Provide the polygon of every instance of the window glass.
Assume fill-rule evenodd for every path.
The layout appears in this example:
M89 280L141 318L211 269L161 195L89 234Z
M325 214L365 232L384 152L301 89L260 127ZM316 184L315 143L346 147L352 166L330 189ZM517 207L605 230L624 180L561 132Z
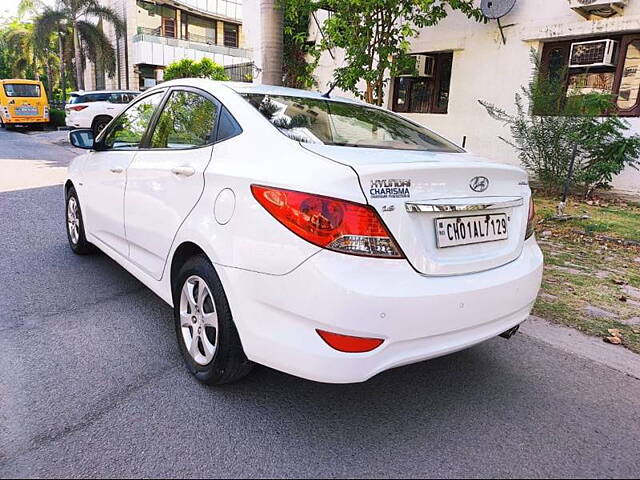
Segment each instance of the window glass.
M548 71L551 79L557 81L563 73L565 66L566 68L565 53L565 49L561 48L553 48L549 55L549 60Z
M228 111L227 109L223 107L220 117L218 128L217 137L217 141L222 141L240 134L243 131L236 121Z
M459 148L430 131L384 110L356 104L311 98L283 96L271 96L260 94L244 94L243 97L250 103L277 128L289 138L300 142L363 148L380 148L402 150L416 150L446 152L462 152Z
M214 21L191 15L183 14L183 22L185 22L186 32L185 38L191 41L210 44L216 44L216 22Z
M112 94L106 93L94 93L90 94L86 94L77 96L78 97L73 98L72 103L90 103L102 101L108 101L111 95Z
M154 131L151 142L151 148L191 148L205 145L211 143L216 119L217 107L213 102L196 93L183 91L175 91L171 95L160 116Z
M415 80L413 84L411 93L410 112L425 113L429 113L432 100L432 82L429 82L425 79Z
M392 106L392 110L399 112L416 113L447 113L450 94L450 85L452 72L453 54L449 52L441 53L426 54L432 58L433 69L424 76L404 76L395 78L393 84L394 93Z
M40 97L40 86L32 84L4 84L4 90L7 97Z
M175 37L175 29L176 9L141 0L137 0L137 17L138 33L151 35Z
M224 46L231 47L238 47L238 26L234 24L224 23Z
M394 111L405 112L407 109L408 90L411 84L411 79L404 77L400 77L395 80L395 106Z
M640 39L629 43L626 53L617 103L619 108L625 110L633 108L637 105L640 91Z
M435 101L436 101L435 107L440 113L447 113L448 106L450 87L452 69L453 57L452 55L441 55L439 64L438 62L439 76L438 89Z
M131 106L120 116L116 119L106 135L104 140L104 144L107 148L116 149L126 149L137 148L140 144L149 125L155 111L163 97L164 92L156 92Z

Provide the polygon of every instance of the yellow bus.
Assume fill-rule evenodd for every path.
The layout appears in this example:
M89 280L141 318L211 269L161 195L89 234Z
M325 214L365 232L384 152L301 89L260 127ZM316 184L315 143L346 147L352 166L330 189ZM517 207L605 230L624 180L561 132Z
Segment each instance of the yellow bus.
M40 81L20 79L2 79L0 82L0 126L8 128L15 126L42 125L49 122L49 105L46 92L43 85Z

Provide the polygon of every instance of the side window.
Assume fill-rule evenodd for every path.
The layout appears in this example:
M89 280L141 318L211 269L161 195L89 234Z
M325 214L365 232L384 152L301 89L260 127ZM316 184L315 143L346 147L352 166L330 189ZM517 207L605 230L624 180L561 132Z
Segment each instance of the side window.
M109 96L108 101L108 102L116 104L122 103L122 94L118 93L113 93Z
M137 148L141 142L154 114L164 95L164 91L159 91L139 101L131 106L117 118L110 129L106 134L104 138L104 144L107 149L126 149Z
M166 148L177 149L192 148L206 145L212 142L214 138L216 117L218 108L216 104L199 94L187 91L174 91L166 103L156 125L151 141L151 148Z
M225 107L222 107L218 128L217 135L217 141L220 142L238 135L243 132L241 128L233 117Z

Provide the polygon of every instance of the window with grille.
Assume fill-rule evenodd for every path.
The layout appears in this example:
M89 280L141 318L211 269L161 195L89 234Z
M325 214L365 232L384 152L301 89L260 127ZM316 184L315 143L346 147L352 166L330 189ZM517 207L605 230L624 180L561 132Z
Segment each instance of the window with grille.
M433 74L429 77L411 76L402 76L394 78L393 87L393 93L392 110L397 112L414 113L429 113L446 114L448 110L453 57L452 51L447 53L427 54L435 58Z
M228 23L224 23L224 46L237 48L239 45L239 40L238 38L239 34L238 29L238 25Z

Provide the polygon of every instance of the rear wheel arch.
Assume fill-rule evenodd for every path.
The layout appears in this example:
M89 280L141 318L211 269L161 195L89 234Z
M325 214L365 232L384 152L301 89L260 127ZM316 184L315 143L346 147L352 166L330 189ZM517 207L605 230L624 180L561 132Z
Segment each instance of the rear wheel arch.
M175 251L171 260L170 275L170 283L173 295L175 288L178 274L182 266L188 259L194 256L201 255L208 257L202 248L200 248L197 244L187 241L179 245Z
M71 188L74 188L75 190L75 187L72 181L70 179L66 181L64 186L65 198Z

